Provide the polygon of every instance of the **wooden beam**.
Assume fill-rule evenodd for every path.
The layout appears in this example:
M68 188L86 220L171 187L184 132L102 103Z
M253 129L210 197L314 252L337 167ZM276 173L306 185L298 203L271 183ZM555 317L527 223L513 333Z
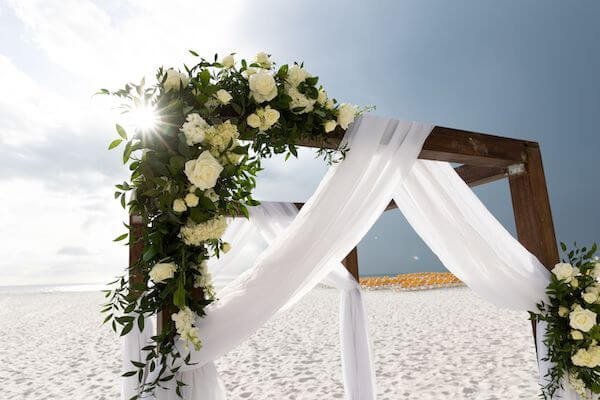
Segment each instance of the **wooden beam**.
M525 171L519 174L509 175L509 181L517 231L518 239L529 251L535 255L546 268L550 270L559 260L559 256L549 199L539 145L533 144L527 147L527 161Z
M504 168L486 167L470 165L465 165L455 168L455 170L462 179L471 187L496 181L497 180L505 178L508 174L506 169Z
M137 297L141 294L141 291L132 289L134 286L143 284L143 275L136 264L142 256L144 245L142 238L144 227L139 216L135 215L130 215L129 220L129 284L130 292Z
M419 156L422 159L444 161L472 165L502 168L517 163L526 161L526 149L532 142L449 128L436 126L426 140ZM323 146L330 149L337 149L345 133L342 129L338 129L331 134L326 142L310 139L303 139L298 145L310 147L318 147Z
M358 260L357 247L354 247L352 251L345 257L342 263L351 275L355 278L358 283L359 279L359 269Z

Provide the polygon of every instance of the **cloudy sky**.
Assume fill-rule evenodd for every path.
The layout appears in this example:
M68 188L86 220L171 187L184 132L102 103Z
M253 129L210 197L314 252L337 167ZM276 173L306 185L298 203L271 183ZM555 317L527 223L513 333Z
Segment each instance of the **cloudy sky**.
M158 65L175 66L191 61L186 52L190 48L205 56L233 51L250 58L258 51L269 51L277 62L305 61L309 71L319 76L329 92L345 102L377 105L376 114L539 141L542 147L558 238L586 242L600 239L599 178L600 48L600 3L594 0L573 2L553 1L430 0L361 2L357 1L168 1L100 0L20 1L0 0L0 285L55 283L102 282L123 271L127 249L110 241L121 232L124 213L112 198L112 186L125 176L117 155L104 150L114 134L115 113L108 100L91 96L100 87L114 88L152 74ZM399 212L388 212L359 245L362 273L377 273L440 269L439 263L406 225ZM326 169L306 151L299 161L284 163L280 160L269 162L258 187L259 198L274 200L306 200ZM499 182L476 192L510 230L515 230L507 184Z

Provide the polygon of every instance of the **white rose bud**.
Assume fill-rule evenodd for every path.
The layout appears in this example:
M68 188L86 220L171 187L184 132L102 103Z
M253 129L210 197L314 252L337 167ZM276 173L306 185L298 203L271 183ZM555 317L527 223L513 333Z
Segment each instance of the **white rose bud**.
M325 104L325 108L330 110L333 109L335 104L334 104L333 100L327 100Z
M596 313L586 309L579 308L569 313L569 322L571 327L579 330L584 332L588 332L596 323Z
M566 307L562 306L559 306L558 313L560 317L564 317L568 314L570 310Z
M350 104L342 104L338 111L338 123L343 129L347 129L349 125L353 122L356 114L356 110L354 106Z
M229 252L231 249L231 245L228 243L224 243L222 247L222 251L225 253Z
M251 95L257 103L262 103L266 101L270 101L277 96L277 88L276 83L273 77L267 72L259 72L254 74L249 77L249 86L251 91Z
M571 337L575 340L583 340L583 333L577 330L572 330L571 333Z
M329 120L325 122L324 127L325 132L328 133L334 131L337 125L337 122L334 120Z
M573 288L577 288L579 285L579 283L577 279L575 278L573 278L569 283Z
M208 198L213 202L217 202L219 199L219 197L217 193L212 189L209 189L204 192L204 195Z
M219 101L220 102L225 105L229 103L232 99L232 97L226 90L222 89L221 89L217 91L216 96Z
M250 127L254 128L258 128L261 124L260 116L259 118L254 112L247 117L247 123Z
M590 304L591 304L598 300L598 295L592 292L587 292L582 295L583 300L587 303Z
M156 283L160 283L166 280L174 277L174 274L177 268L176 268L175 264L171 263L156 263L153 267L149 273L149 276L152 281Z
M271 109L268 105L265 110L264 117L266 121L266 123L270 126L274 125L278 120L280 116L279 110Z
M244 70L242 74L248 79L250 76L258 72L258 69L257 69L253 67L249 67L245 70Z
M552 272L556 277L558 280L562 280L566 282L570 281L574 275L574 270L571 264L567 263L559 263L555 265L555 266L552 270Z
M194 185L190 185L188 189L190 193L194 193L196 191L197 187Z
M235 63L234 56L232 55L228 55L222 59L221 64L222 64L224 68L231 68L233 67Z
M187 208L185 203L183 199L175 199L173 203L173 210L176 212L180 213L186 211Z
M326 104L327 100L327 94L324 89L321 88L319 91L317 100L319 104L324 105Z
M263 68L266 69L270 69L272 64L270 59L267 53L263 52L259 52L256 56L255 61L257 63Z
M309 73L298 65L294 64L293 66L289 68L288 73L286 79L287 83L293 87L296 87L307 78L311 76Z
M215 186L217 180L220 174L223 170L223 168L215 158L211 154L209 151L205 151L195 160L190 160L186 162L184 172L191 183L193 184L202 190L209 189Z
M189 82L189 77L185 74L179 72L173 69L169 69L166 73L166 77L165 81L163 85L166 92L173 90L179 90L181 85L185 88Z
M187 206L191 208L195 207L197 206L199 202L199 198L193 193L188 193L185 197L184 199Z

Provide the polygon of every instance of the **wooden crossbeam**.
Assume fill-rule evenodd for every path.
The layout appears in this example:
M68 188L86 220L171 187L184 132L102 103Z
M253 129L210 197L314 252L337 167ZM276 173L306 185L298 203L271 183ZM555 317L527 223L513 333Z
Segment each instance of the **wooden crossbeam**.
M535 143L528 141L508 138L456 129L436 126L426 140L419 156L422 159L452 162L469 165L502 168L513 164L525 162L527 158L527 146ZM328 138L327 142L322 142L312 139L303 139L298 145L309 147L323 147L331 149L337 149L345 133L342 129L338 129Z

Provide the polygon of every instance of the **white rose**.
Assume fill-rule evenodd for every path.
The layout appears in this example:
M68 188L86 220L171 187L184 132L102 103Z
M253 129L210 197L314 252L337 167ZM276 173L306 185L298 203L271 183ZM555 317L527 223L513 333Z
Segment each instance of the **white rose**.
M583 300L587 303L591 304L598 300L598 295L595 293L591 292L587 292L582 295Z
M221 64L222 64L224 68L231 68L233 67L235 63L234 56L232 55L228 55L222 59Z
M188 193L185 197L184 199L187 206L191 208L195 207L197 206L199 202L199 198L193 193Z
M184 74L172 69L168 69L166 73L166 79L163 85L166 92L173 90L179 90L181 85L185 88L189 82L189 77L185 74Z
M552 270L552 272L556 277L559 280L564 280L565 282L569 282L572 278L574 275L574 271L572 265L568 263L559 263L555 265L555 266Z
M338 123L343 129L347 129L349 125L353 122L356 114L356 110L354 106L350 104L342 104L338 111Z
M589 286L586 288L586 292L589 293L593 293L597 295L598 296L600 296L600 286L596 284Z
M277 96L277 88L276 83L273 77L267 72L259 72L254 74L249 77L249 86L251 91L251 95L257 103L260 103L271 100Z
M333 100L327 100L325 106L325 108L330 110L333 109L335 104L334 104Z
M575 278L573 278L569 283L573 288L577 288L579 285L579 283L577 279Z
M223 169L217 160L213 157L209 151L205 151L195 160L190 160L185 163L185 169L184 171L189 181L200 189L203 190L214 187L219 176Z
M217 98L221 103L226 105L227 104L231 101L233 97L225 90L223 89L221 89L216 92L216 96Z
M247 117L247 123L250 127L254 128L258 128L261 124L261 121L259 117L254 112Z
M174 277L174 274L177 268L174 263L156 263L153 267L149 273L149 276L152 281L156 283L160 283L166 280Z
M280 117L280 112L267 106L264 111L264 115L266 123L270 126L274 125L278 120Z
M310 112L313 110L316 100L310 99L296 88L294 87L287 87L287 94L291 97L291 101L289 105L290 110L292 110L299 107L303 107L303 109L297 112L300 114Z
M268 54L264 52L260 52L256 54L255 62L258 63L262 68L269 69L270 69L272 64Z
M287 83L293 87L296 87L307 78L310 77L310 74L298 65L294 64L288 71L286 79Z
M227 243L224 243L222 247L222 251L225 253L228 253L231 249L231 244Z
M599 278L600 276L600 262L596 262L594 265L592 272L592 274L595 278Z
M205 140L206 131L210 126L199 114L195 113L191 113L186 116L186 121L180 130L183 132L186 138L186 144L189 146L200 143Z
M600 365L600 347L596 346L597 345L593 345L588 349L588 353L590 354L593 367L592 368L596 367L596 366Z
M575 340L583 340L583 333L580 331L576 330L572 330L571 333L571 337Z
M247 69L242 72L242 73L247 79L252 75L258 72L258 69L253 67L248 67Z
M324 125L324 129L326 133L332 132L336 128L337 124L338 123L334 120L327 120Z
M591 354L585 349L579 349L572 357L572 361L574 365L582 367L588 367L592 368L593 362L593 358Z
M324 89L320 88L319 91L318 95L317 102L322 105L325 105L327 101L327 94Z
M173 203L173 210L176 212L180 213L186 211L187 208L185 203L183 199L175 199Z
M569 323L572 328L580 330L584 332L589 332L596 323L596 313L586 309L579 308L569 313Z

